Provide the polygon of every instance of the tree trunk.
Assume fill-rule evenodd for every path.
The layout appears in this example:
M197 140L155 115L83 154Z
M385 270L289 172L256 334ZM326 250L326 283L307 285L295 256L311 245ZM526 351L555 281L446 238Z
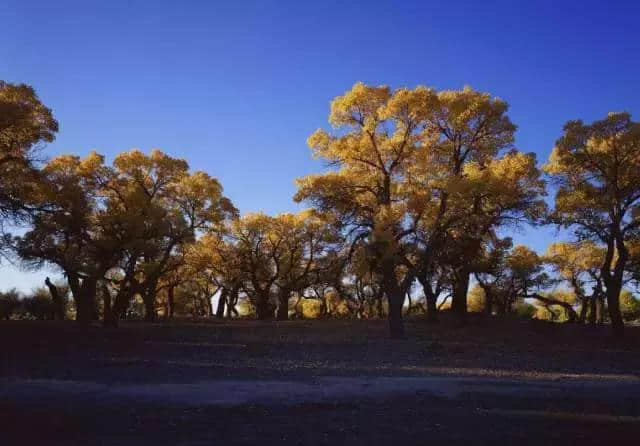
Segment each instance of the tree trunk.
M144 320L148 322L153 322L157 320L157 315L155 305L155 296L151 296L145 292L143 299L145 311L145 316Z
M438 312L437 305L437 296L427 278L422 278L421 280L418 276L418 280L422 286L425 297L427 310L426 315L426 321L429 323L437 323L438 319L437 312Z
M485 293L485 297L484 314L486 316L491 316L493 312L493 292L489 289L489 285L484 289Z
M217 308L216 313L216 317L221 320L224 316L225 307L227 302L227 293L226 289L222 289L219 296Z
M405 339L404 325L402 315L402 310L403 302L402 295L391 293L387 295L389 311L388 315L390 334L391 339Z
M277 311L277 320L283 321L288 320L288 315L289 307L288 309L289 298L291 293L286 289L281 291L279 297L279 303Z
M607 304L613 335L618 338L624 336L624 324L619 304L619 297L621 289L621 284L614 283L606 286L606 292Z
M145 287L142 296L145 309L145 316L144 320L148 322L155 322L157 319L157 314L155 306L156 302L156 294L157 280L151 280Z
M604 302L604 297L603 295L599 295L597 299L596 310L596 324L600 325L604 324L605 319Z
M95 308L95 300L97 283L97 279L93 278L84 278L79 288L79 297L77 305L77 313L76 320L83 325L89 325L94 318Z
M166 315L168 319L174 319L175 303L174 286L169 286L167 292L167 313Z
M117 319L114 313L114 304L112 307L112 297L110 292L107 286L103 284L103 327L117 327Z
M388 306L388 319L391 339L405 339L404 325L402 314L402 309L404 301L406 290L401 288L398 283L395 272L395 266L391 260L385 260L381 268L382 276L382 291L387 298Z
M49 277L45 278L45 283L49 289L51 296L54 309L54 320L65 320L65 313L64 302L62 298L59 294L57 287L50 281Z
M470 274L466 267L454 272L454 282L451 309L461 323L465 323L467 314L467 295L468 291Z
M590 325L595 325L596 323L596 315L597 311L596 308L598 297L596 294L593 294L589 300L589 312L588 321Z
M258 300L256 304L256 315L258 320L270 320L274 317L273 309L269 301L269 294L265 295L259 296Z
M589 303L588 299L582 296L581 301L581 306L580 313L578 319L578 323L584 324L586 320Z
M563 308L565 312L567 318L567 322L572 323L576 322L578 316L572 306L568 303L551 298L542 296L536 293L534 293L529 296L525 297L530 297L539 300L545 304L550 306L553 305L559 306Z

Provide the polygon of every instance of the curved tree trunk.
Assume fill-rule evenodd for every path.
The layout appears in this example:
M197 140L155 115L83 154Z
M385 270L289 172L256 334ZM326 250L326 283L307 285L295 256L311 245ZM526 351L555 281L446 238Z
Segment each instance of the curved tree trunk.
M534 298L548 305L554 305L561 306L564 310L567 317L567 322L572 323L576 322L578 318L577 314L571 305L565 302L561 301L555 299L542 296L536 293L526 297Z
M426 315L426 321L429 323L437 323L438 319L437 296L432 288L431 284L426 278L418 279L418 280L422 286L425 297L427 310Z
M59 294L57 287L50 281L49 277L46 276L45 283L49 289L51 296L54 309L54 320L65 320L65 313L64 302L62 298Z

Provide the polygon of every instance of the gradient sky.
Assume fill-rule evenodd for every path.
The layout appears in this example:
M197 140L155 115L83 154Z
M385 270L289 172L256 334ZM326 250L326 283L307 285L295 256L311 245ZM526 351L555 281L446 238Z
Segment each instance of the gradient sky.
M269 213L298 210L292 199L295 178L322 169L322 163L312 160L305 140L317 127L327 126L329 100L349 89L357 81L401 87L422 84L440 89L458 89L467 84L507 100L511 105L509 116L519 126L516 143L519 150L537 152L539 161L545 161L566 120L579 118L589 121L603 117L607 112L625 110L640 116L640 1L595 2L589 1L413 1L226 1L53 1L1 0L0 5L0 79L31 84L60 121L58 139L45 150L49 156L65 152L84 154L94 148L111 159L117 152L133 148L160 148L172 155L187 158L192 168L204 170L220 179L227 194L243 212L262 210ZM0 267L0 288L16 286L25 291L40 284L45 272L27 274L5 264ZM555 236L553 229L524 229L514 239L542 251Z

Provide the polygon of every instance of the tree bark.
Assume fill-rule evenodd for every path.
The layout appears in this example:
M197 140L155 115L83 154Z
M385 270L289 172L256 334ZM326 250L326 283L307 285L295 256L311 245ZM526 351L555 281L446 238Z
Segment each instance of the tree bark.
M88 277L83 279L79 289L80 295L80 300L78 308L77 319L82 325L89 325L94 318L95 308L95 300L97 285L97 278Z
M156 291L157 281L153 280L146 285L144 290L142 294L142 297L145 309L145 316L144 320L148 322L155 322L157 319L157 314L155 306L156 302Z
M454 272L454 280L451 309L458 318L459 322L464 323L466 322L467 312L467 296L470 278L470 274L467 268L462 268Z
M279 303L277 311L277 320L284 321L288 320L288 315L289 307L288 309L289 298L291 293L285 289L280 291L279 298Z
M561 306L564 310L568 319L567 322L571 323L576 322L577 318L577 314L571 305L565 302L557 300L552 298L548 298L540 295L536 293L527 296L539 300L548 305L554 305Z
M623 337L624 333L624 323L623 321L619 303L619 297L622 287L614 282L611 286L607 285L606 290L607 305L613 334L617 338Z
M168 319L173 319L174 317L175 305L175 287L171 285L171 286L168 287L167 292L167 315L166 315Z
M589 300L589 310L588 321L590 325L595 325L596 323L596 317L597 309L596 311L597 300L598 298L594 293Z
M60 295L58 290L56 286L50 281L49 277L46 276L45 283L49 289L51 296L54 309L54 320L65 320L65 313L64 302Z
M117 321L113 310L112 301L112 297L110 292L105 284L103 284L103 327L117 327Z
M578 319L578 323L584 324L586 320L589 304L589 302L587 298L583 297L581 299L581 306L580 313Z
M259 296L256 305L256 315L258 320L268 320L273 319L274 314L272 306L269 301L269 294Z
M437 296L428 280L423 277L422 279L418 277L418 280L422 286L425 297L427 310L426 315L426 319L427 323L437 323L438 321Z
M225 307L227 304L227 290L223 288L220 293L216 312L216 316L219 320L220 319L224 318Z

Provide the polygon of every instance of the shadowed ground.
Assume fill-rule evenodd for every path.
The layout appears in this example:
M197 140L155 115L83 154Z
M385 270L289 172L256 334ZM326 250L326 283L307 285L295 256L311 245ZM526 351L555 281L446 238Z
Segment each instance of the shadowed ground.
M461 443L486 444L502 441L536 444L598 443L640 438L640 343L638 327L629 327L625 341L613 344L603 329L552 324L536 321L489 321L475 319L465 328L454 328L445 321L432 328L419 321L408 323L408 341L387 341L384 321L303 321L264 323L250 321L156 324L130 323L114 331L95 327L83 330L70 323L0 322L0 374L0 425L4 444L255 444L318 444Z

